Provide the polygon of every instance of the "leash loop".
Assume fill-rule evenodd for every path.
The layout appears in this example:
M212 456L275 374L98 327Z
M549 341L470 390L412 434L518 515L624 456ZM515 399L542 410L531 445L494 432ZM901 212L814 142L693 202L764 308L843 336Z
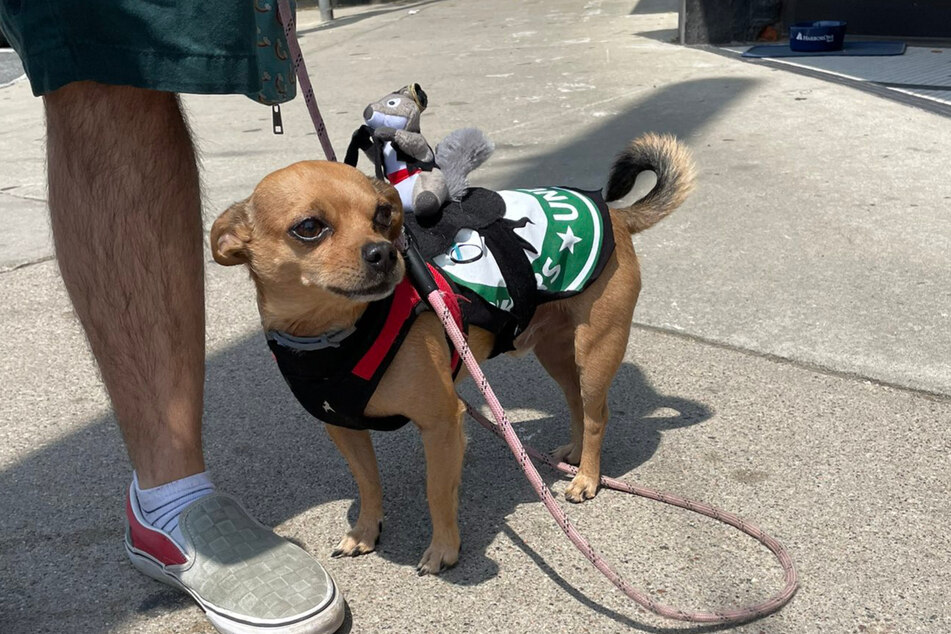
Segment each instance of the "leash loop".
M798 588L798 574L791 557L781 543L754 525L731 513L722 511L711 505L628 483L602 475L599 482L602 487L650 499L689 510L730 525L753 537L773 553L783 568L785 584L780 592L763 602L755 605L719 611L686 611L658 603L650 596L630 585L606 562L587 539L578 532L543 481L532 460L536 460L566 474L575 475L579 468L563 462L557 462L548 455L521 443L492 389L471 352L467 341L454 322L449 309L438 291L427 294L427 301L439 317L459 355L481 392L496 422L490 421L469 403L463 400L468 413L484 427L504 440L516 457L532 487L558 525L583 555L619 589L638 604L657 615L676 620L698 623L736 624L760 618L778 610L791 600ZM419 257L418 253L409 257Z

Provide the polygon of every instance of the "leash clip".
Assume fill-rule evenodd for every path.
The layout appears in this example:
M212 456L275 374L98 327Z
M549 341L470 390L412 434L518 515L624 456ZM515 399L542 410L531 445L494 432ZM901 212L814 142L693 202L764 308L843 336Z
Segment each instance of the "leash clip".
M404 226L402 235L406 245L400 245L398 240L398 248L402 247L402 252L406 266L406 272L413 286L425 301L432 292L441 290L417 247L414 235L408 228Z

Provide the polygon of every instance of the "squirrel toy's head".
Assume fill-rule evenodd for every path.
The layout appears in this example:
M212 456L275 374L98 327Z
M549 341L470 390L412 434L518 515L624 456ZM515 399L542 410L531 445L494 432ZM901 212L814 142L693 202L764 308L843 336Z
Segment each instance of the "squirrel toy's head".
M373 129L381 127L387 127L415 132L420 132L420 116L427 106L428 100L427 96L419 84L414 83L403 87L379 100L368 105L364 112L364 118L368 126Z

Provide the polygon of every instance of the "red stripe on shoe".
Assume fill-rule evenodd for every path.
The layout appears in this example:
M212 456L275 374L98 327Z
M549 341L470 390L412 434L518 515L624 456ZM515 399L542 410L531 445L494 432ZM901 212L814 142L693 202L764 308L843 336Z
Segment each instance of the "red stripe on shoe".
M133 547L148 554L155 559L165 565L177 565L186 563L187 559L176 543L166 534L142 523L135 513L131 503L131 497L127 495L126 513L129 526L129 533Z

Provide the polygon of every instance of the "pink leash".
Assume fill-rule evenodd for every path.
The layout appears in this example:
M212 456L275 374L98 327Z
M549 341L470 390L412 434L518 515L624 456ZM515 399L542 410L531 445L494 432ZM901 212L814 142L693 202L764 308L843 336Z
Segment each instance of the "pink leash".
M295 14L290 7L289 0L278 0L279 14L293 62L295 73L298 79L308 111L313 122L320 143L328 161L337 161L336 156L333 149L322 117L319 110L296 34L296 19Z
M675 620L703 623L733 624L757 619L777 611L789 602L798 589L798 575L793 561L783 545L756 526L731 513L722 511L706 503L693 501L603 476L599 479L601 487L636 495L689 510L725 523L756 539L773 553L783 568L785 584L780 592L764 602L750 606L712 612L680 610L654 601L650 596L627 583L576 529L541 478L531 458L569 475L577 474L577 468L564 462L555 462L551 457L521 443L487 380L471 352L465 337L456 324L440 292L436 290L427 295L427 301L439 317L454 346L489 407L495 422L490 421L470 404L464 401L468 412L475 420L505 441L523 469L530 484L558 525L583 555L618 588L638 604L655 614ZM308 77L296 35L294 15L287 0L277 0L297 76L304 94L306 104L327 159L332 161L336 159Z
M757 605L714 612L688 612L655 602L651 597L628 584L595 550L588 540L578 532L543 481L530 457L538 460L561 472L572 475L577 474L577 468L564 462L555 462L551 457L521 443L487 380L472 353L464 336L456 325L439 291L428 294L427 301L437 314L465 365L488 405L496 423L491 422L470 404L464 401L469 414L484 427L504 439L522 467L530 484L558 525L583 555L618 588L637 603L657 615L678 620L703 623L738 623L762 617L778 610L790 600L797 590L798 576L792 560L782 544L755 526L730 513L725 512L705 503L692 501L602 476L599 483L603 487L640 496L690 510L726 523L757 539L777 557L785 573L785 586L779 594Z

